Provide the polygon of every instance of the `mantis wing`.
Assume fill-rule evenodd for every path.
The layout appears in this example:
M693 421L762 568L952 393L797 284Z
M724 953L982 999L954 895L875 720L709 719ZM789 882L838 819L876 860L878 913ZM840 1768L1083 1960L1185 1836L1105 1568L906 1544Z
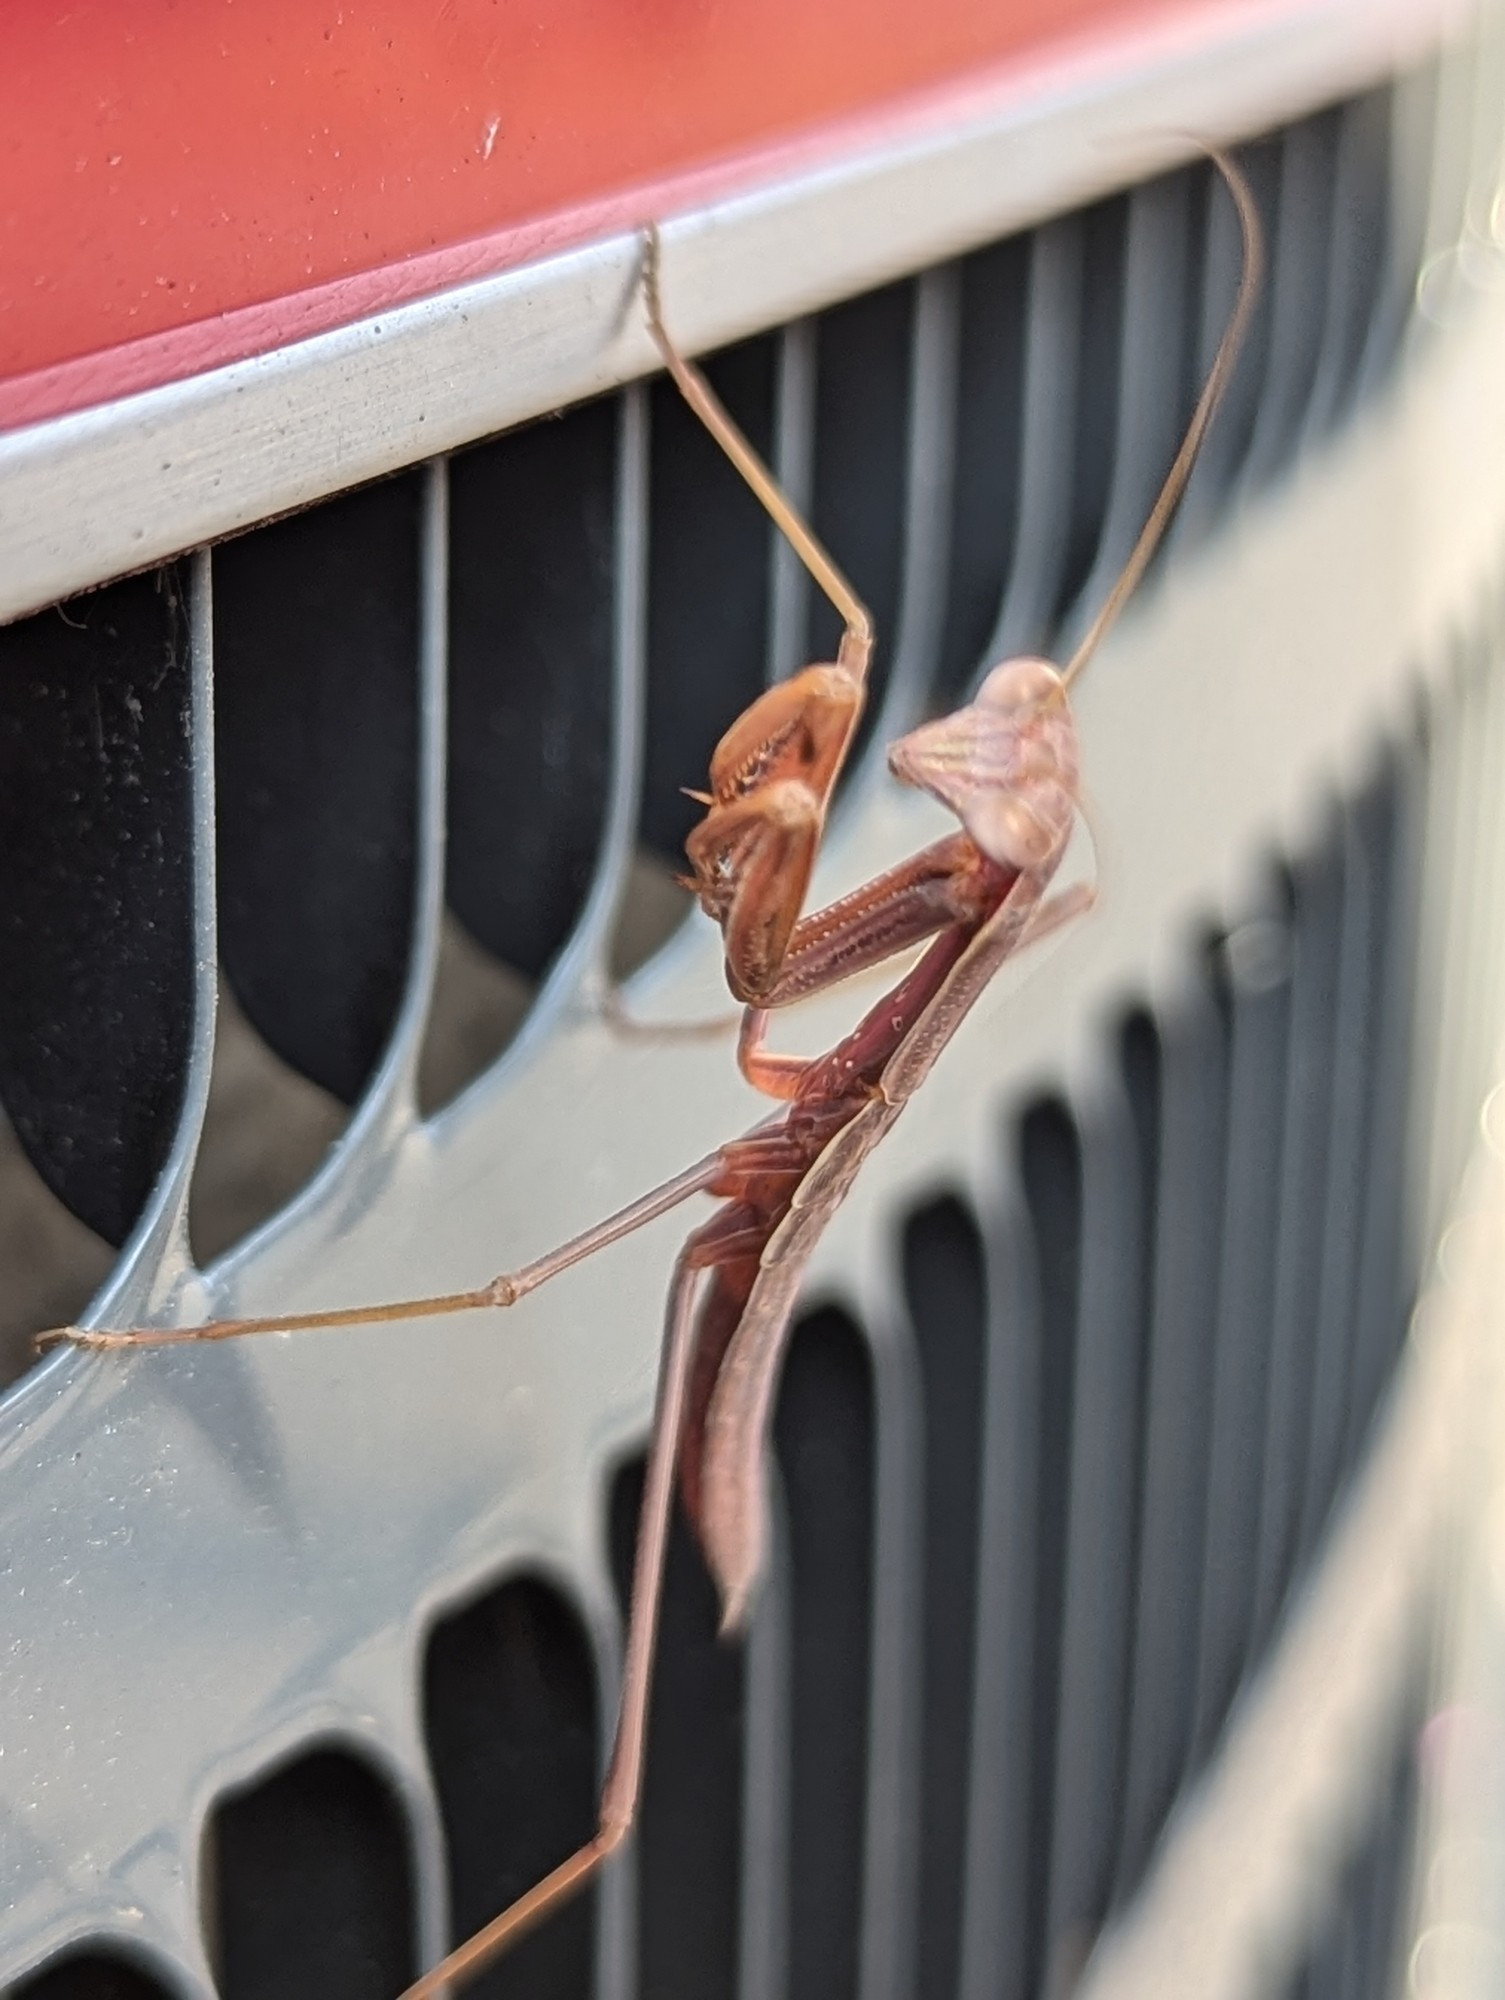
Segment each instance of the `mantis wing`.
M774 1397L800 1282L821 1234L849 1191L865 1159L881 1141L1001 964L1044 926L1037 921L1049 874L1022 874L956 963L945 985L922 1010L883 1070L875 1097L828 1143L809 1170L763 1252L756 1279L719 1371L707 1416L701 1472L700 1537L722 1597L722 1631L740 1630L762 1571L767 1539L764 1467ZM1073 890L1046 911L1050 928L1090 902L1090 891Z

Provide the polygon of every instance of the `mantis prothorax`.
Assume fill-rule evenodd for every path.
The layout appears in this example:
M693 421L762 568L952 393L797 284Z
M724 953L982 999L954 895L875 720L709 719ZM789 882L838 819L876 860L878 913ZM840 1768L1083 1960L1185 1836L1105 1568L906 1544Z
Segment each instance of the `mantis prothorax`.
M104 1349L205 1341L510 1306L559 1273L698 1193L721 1203L690 1235L673 1269L637 1544L619 1710L595 1834L576 1852L409 1989L402 2000L426 2000L490 1959L587 1881L631 1830L640 1795L665 1553L676 1484L720 1594L724 1630L742 1627L764 1563L765 1456L775 1391L800 1280L826 1223L1003 962L1090 904L1086 884L1050 894L1078 814L1078 747L1068 690L1143 575L1176 505L1233 365L1259 283L1260 231L1250 192L1235 167L1213 155L1238 209L1246 252L1238 298L1184 438L1124 569L1066 667L1027 657L994 666L966 707L904 735L887 753L894 776L937 797L961 822L955 831L825 910L799 915L831 796L860 713L873 637L868 613L698 373L672 346L659 311L657 232L646 235L644 291L649 329L682 391L714 432L841 613L847 626L836 663L809 667L761 695L723 737L713 757L706 817L687 842L695 890L723 931L729 985L745 1006L737 1058L747 1080L785 1108L618 1213L526 1266L473 1291L331 1312L224 1321L174 1330L62 1330L42 1338ZM891 990L827 1054L807 1061L764 1048L769 1012L923 944L927 949Z

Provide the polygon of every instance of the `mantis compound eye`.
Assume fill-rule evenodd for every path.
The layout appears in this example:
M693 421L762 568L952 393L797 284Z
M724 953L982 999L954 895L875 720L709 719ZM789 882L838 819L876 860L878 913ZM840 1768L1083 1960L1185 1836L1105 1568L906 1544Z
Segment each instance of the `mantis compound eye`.
M1078 769L1075 725L1060 677L1048 661L1026 658L1007 662L989 672L973 702L954 714L922 726L891 747L889 765L900 781L925 789L954 812L981 851L998 864L1033 870L1048 865L1064 846L1072 825Z
M1050 661L1037 656L1021 656L1001 662L984 676L975 698L975 705L1021 715L1049 704L1058 705L1064 712L1067 707L1064 685L1060 673Z

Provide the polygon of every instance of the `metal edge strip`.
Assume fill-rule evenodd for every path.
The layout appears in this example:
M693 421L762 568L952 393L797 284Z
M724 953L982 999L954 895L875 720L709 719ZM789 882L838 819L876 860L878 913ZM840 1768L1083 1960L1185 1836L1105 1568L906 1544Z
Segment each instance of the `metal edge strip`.
M82 589L648 373L656 359L632 303L639 255L631 232L517 271L477 281L252 360L0 437L0 618L14 618ZM1419 57L1466 17L1459 0L1286 0L1279 7L1235 0L1212 30L1177 20L1123 42L1106 38L992 88L963 93L951 111L806 176L703 206L666 229L666 289L677 335L698 350L798 315L1020 227L1186 158L1198 138L1232 140L1376 80Z

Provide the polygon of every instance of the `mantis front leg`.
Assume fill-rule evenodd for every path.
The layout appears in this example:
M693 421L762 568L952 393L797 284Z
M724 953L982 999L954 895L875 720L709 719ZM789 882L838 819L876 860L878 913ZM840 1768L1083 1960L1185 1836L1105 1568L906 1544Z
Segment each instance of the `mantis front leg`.
M727 980L737 1000L762 1005L777 985L804 901L831 800L861 715L874 640L872 620L867 608L698 370L680 354L665 328L660 300L658 232L650 227L645 236L643 287L649 332L684 398L717 440L844 621L836 661L809 666L761 694L725 732L711 757L709 793L695 793L708 811L685 845L693 873L687 882L723 933Z

